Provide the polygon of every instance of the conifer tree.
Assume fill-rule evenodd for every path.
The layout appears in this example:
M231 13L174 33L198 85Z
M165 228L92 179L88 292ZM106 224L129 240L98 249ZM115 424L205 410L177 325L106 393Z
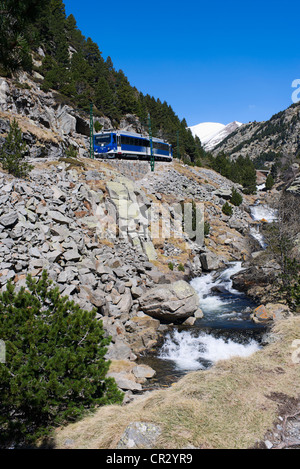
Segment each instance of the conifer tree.
M32 66L31 53L31 47L34 43L34 39L32 24L39 17L44 7L48 4L50 0L0 0L0 62L8 72L13 72L20 69L31 70Z
M96 311L84 311L77 305L66 297L61 297L58 287L52 287L45 270L37 282L31 276L27 276L27 290L23 287L17 292L14 285L9 282L6 291L0 293L0 323L1 339L6 343L6 363L0 363L0 436L2 445L11 438L16 442L30 441L45 433L53 426L76 419L88 410L105 404L122 402L123 395L118 389L114 380L106 377L110 363L104 359L110 340L104 337L103 323L95 318Z
M275 182L273 177L271 173L267 176L265 184L265 186L267 190L271 190Z
M14 176L23 178L27 176L33 166L26 162L25 158L27 147L22 137L22 133L17 121L14 119L11 124L9 133L3 145L0 150L0 160L3 169L7 171Z
M243 202L243 198L241 194L234 188L232 189L232 193L230 201L233 205L238 206Z

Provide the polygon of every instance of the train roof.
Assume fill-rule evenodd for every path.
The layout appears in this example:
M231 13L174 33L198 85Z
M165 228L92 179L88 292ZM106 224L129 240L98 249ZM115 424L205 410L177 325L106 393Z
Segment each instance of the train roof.
M115 133L119 135L130 136L128 137L145 138L149 139L149 135L148 134L144 134L127 131L120 129L122 130L111 129L107 129L109 130L104 130L100 132L94 134L94 136L101 135L109 133ZM152 140L156 142L160 142L167 143L164 139L160 138L153 137Z

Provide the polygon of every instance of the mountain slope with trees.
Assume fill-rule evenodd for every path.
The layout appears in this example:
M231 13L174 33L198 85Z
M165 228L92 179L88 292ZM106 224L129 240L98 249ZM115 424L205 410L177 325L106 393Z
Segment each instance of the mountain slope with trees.
M270 120L263 122L252 122L248 124L244 124L231 134L212 150L212 154L215 156L223 152L230 156L231 159L236 159L241 156L245 157L248 156L254 163L257 169L261 169L266 165L275 163L279 167L284 167L295 161L300 155L300 103L295 103L285 110L273 115Z
M121 120L127 114L133 114L138 117L144 130L148 131L148 113L150 113L153 135L164 138L173 145L174 153L183 157L188 156L190 160L199 162L205 153L198 138L194 139L185 119L180 120L170 105L149 95L144 95L132 86L122 70L116 70L110 57L104 59L98 45L90 38L85 38L78 28L73 15L66 16L65 6L62 0L32 0L20 1L4 0L1 4L0 30L1 34L0 51L1 74L11 74L19 70L34 71L41 75L40 82L42 91L54 90L58 92L62 101L89 113L90 103L93 102L95 116L107 116L117 128Z

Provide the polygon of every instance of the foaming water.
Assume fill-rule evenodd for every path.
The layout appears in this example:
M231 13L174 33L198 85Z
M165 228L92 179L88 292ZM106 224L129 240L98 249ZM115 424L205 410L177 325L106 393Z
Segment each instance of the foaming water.
M265 220L269 223L276 221L277 217L277 211L266 205L258 203L259 204L254 205L250 207L251 215L254 220L257 221Z
M199 305L203 312L204 316L198 324L206 325L212 326L214 324L218 326L225 326L229 321L231 326L234 320L240 322L245 319L244 311L248 308L252 308L255 304L242 293L233 288L231 276L243 270L241 262L234 262L229 265L229 267L220 273L208 273L196 278L191 281L191 286L197 291L199 298Z
M234 289L231 277L242 270L242 262L234 262L229 265L227 269L221 272L208 273L192 280L191 284L199 295L199 305L203 312L203 318L197 320L193 326L175 326L166 334L163 344L154 357L150 357L146 363L153 367L157 372L156 379L162 383L168 384L183 375L191 371L207 369L220 360L224 360L233 357L246 357L260 349L259 338L262 331L262 326L255 323L248 317L256 305L242 293Z
M263 235L260 231L260 227L259 225L255 225L250 228L250 232L251 236L259 242L261 248L264 249L265 249L267 245L265 241L265 239Z
M204 332L200 332L196 335L191 331L178 331L176 329L166 335L165 341L157 358L174 362L175 367L180 370L188 371L205 369L220 360L229 359L233 357L245 357L249 356L260 349L259 343L252 339L246 343L240 343L233 340L222 337L215 337Z

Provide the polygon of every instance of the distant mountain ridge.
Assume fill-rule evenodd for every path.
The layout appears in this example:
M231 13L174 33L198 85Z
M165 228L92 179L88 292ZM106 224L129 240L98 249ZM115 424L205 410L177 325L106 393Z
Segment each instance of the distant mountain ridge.
M233 132L244 124L234 121L226 125L219 123L209 122L205 122L189 127L193 135L194 136L198 136L201 142L203 147L206 151L210 151L214 148L219 144Z
M300 156L300 103L295 103L286 109L275 114L269 120L260 122L251 122L237 128L224 139L217 144L212 150L214 156L223 152L231 157L235 159L239 156L249 156L252 160L263 157L273 161L276 154L278 158L291 159Z

